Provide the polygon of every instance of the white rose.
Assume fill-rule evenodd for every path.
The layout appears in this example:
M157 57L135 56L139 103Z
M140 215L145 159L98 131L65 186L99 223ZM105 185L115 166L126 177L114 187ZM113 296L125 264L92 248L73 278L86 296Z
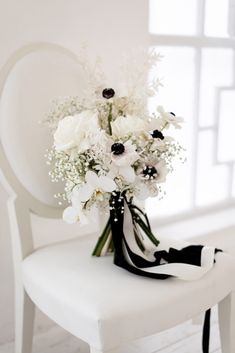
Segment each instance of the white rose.
M113 135L118 137L123 136L130 134L135 134L137 135L147 130L148 126L147 122L142 119L135 116L128 115L125 117L121 116L117 117L117 119L111 123L112 129L112 133Z
M60 151L64 151L70 149L74 147L78 147L80 153L89 148L90 140L89 138L92 133L96 133L98 129L98 119L96 114L91 111L87 110L73 116L68 116L61 120L58 125L57 129L54 134L54 143L56 150Z

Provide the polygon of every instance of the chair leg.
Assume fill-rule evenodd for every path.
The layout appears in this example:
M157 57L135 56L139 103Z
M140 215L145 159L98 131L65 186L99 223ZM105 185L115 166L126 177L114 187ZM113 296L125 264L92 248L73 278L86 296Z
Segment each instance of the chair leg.
M231 292L228 296L223 299L219 304L218 310L219 316L219 325L220 329L221 345L222 353L234 353L235 351L235 292Z
M21 284L17 286L15 296L15 353L32 353L33 332L34 328L35 305L31 300L25 291Z

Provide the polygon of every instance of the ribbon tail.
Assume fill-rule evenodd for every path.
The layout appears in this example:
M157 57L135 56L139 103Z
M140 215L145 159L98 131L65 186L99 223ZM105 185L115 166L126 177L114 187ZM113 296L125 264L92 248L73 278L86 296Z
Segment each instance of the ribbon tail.
M111 215L110 219L111 225L113 242L114 246L114 264L125 269L130 272L137 275L151 278L160 279L165 279L169 277L168 275L164 274L159 274L143 271L140 267L147 267L152 265L156 266L144 256L143 253L141 257L141 251L138 247L135 242L134 237L133 238L133 244L137 253L133 252L130 248L125 237L124 230L127 231L124 227L128 225L129 230L133 229L131 224L124 224L124 213L119 212L119 211L116 207L115 210L111 211ZM139 267L135 266L130 258L134 259L135 263L139 265ZM131 236L133 235L131 232Z
M203 353L209 353L210 334L210 323L211 309L208 309L205 313L204 323L203 327L202 344L202 349Z
M207 272L212 268L215 260L215 253L221 250L210 247L196 245L180 244L179 242L168 248L166 239L162 242L158 248L154 243L153 238L147 236L148 239L146 244L144 237L140 240L143 241L143 246L139 246L136 239L136 223L134 218L136 215L136 209L142 216L142 220L144 220L145 214L134 206L127 205L124 208L124 199L122 203L117 203L110 214L110 221L112 233L112 237L114 248L114 264L136 275L163 280L170 277L175 277L186 280L193 280L201 278ZM210 318L211 310L206 310L203 329L202 344L203 353L209 353L210 327ZM145 219L145 226L141 229L146 229L153 235L147 219ZM150 258L145 245L152 246L152 258ZM123 207L125 210L123 213Z

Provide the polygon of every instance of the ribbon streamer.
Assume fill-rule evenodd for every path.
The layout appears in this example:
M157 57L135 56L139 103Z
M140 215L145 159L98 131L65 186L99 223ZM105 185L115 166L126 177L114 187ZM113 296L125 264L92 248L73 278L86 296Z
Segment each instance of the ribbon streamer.
M114 263L119 266L135 274L147 277L159 279L164 279L170 277L175 277L184 280L197 280L207 273L213 266L215 259L215 253L218 251L213 247L197 245L189 245L185 242L162 239L160 243L153 235L147 218L141 210L126 201L124 196L120 201L120 194L117 195L112 197L112 208L110 212L110 220L112 235L112 239L114 246Z
M199 279L212 269L215 259L215 255L219 250L212 247L197 245L190 245L184 241L179 241L164 238L159 241L152 232L151 227L146 214L137 206L132 204L132 200L128 202L124 194L114 192L110 200L110 216L93 252L93 256L100 256L109 249L114 252L114 264L136 275L163 280L172 277L184 280L195 280ZM210 322L210 308L205 314L202 343L203 353L209 353Z
M125 196L120 203L120 194L112 198L112 204L113 206L110 212L110 220L114 250L114 264L125 269L130 272L138 275L162 280L171 277L175 277L184 280L196 280L200 278L208 272L212 268L215 261L215 254L218 250L214 248L200 245L189 245L185 242L178 242L174 241L174 248L172 240L164 240L159 243L152 233L150 225L147 218L139 208L126 201ZM202 341L202 349L203 353L209 353L210 321L210 309L205 312Z

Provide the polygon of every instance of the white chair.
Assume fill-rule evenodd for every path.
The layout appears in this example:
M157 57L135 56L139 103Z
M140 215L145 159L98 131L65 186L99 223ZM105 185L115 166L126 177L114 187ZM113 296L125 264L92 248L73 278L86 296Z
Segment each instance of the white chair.
M44 151L50 144L50 137L47 128L37 124L48 108L50 99L56 96L75 94L81 87L77 84L81 82L76 56L65 49L51 44L36 44L21 49L12 57L3 69L0 78L1 106L1 144L0 148L1 178L9 193L8 205L10 221L15 272L15 297L16 301L15 324L15 353L31 353L32 345L34 313L35 305L49 317L66 330L89 344L92 353L117 352L126 342L150 335L174 326L204 312L209 308L219 303L219 315L223 353L235 353L234 288L235 261L232 256L219 252L214 268L199 281L187 282L171 279L165 281L155 280L135 276L112 264L112 257L92 258L91 253L96 240L94 235L83 235L70 240L34 249L30 218L31 213L50 218L61 217L61 211L53 197L56 187L50 182L44 158Z

